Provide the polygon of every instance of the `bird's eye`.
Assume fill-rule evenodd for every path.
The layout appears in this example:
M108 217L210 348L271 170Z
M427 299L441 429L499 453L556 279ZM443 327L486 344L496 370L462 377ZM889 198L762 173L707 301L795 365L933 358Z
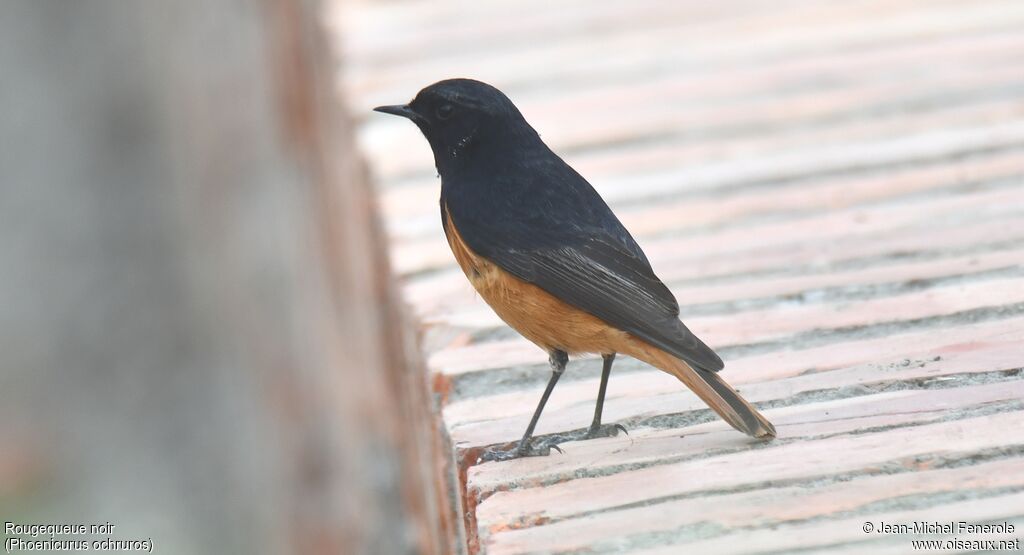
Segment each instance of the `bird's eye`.
M437 108L436 113L437 117L442 120L445 120L449 118L453 115L454 109L451 104L443 104Z

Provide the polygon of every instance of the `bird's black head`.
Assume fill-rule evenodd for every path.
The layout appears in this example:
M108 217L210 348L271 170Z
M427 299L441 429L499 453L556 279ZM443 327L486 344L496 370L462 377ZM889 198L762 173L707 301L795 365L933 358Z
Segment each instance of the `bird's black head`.
M491 153L526 147L539 142L539 137L508 97L497 89L485 83L469 79L449 79L431 85L421 90L409 104L377 107L375 111L406 117L416 123L427 139L433 151L437 168L443 175Z

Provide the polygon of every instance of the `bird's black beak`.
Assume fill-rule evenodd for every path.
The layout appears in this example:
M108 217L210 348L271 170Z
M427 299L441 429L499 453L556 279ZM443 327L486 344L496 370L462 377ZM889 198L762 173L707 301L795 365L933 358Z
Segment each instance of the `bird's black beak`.
M395 115L409 119L415 122L420 122L425 121L423 117L412 109L409 105L389 105L387 106L380 106L373 109L375 111L383 113Z

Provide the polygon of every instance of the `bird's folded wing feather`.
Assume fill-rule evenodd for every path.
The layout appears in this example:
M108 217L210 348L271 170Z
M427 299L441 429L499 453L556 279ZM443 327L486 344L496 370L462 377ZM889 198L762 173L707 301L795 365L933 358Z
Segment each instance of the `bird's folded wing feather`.
M514 276L536 285L550 294L678 357L695 367L707 371L719 371L723 366L721 359L678 320L679 304L666 286L656 277L642 252L617 221L618 229L603 227L543 227L520 221L486 222L470 217L457 217L455 224L472 249Z

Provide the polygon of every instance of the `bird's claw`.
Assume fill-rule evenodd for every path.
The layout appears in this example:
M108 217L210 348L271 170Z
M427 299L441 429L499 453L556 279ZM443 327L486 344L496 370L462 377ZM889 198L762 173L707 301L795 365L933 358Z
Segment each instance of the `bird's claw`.
M584 436L585 439L591 439L617 436L620 430L624 434L629 435L625 427L617 423L612 424L607 424L596 427L591 427Z
M516 447L508 449L500 449L494 448L486 450L480 457L478 462L489 462L506 461L524 457L548 456L552 448L564 455L564 451L556 445L544 442L534 445L530 442L529 444L518 443Z
M567 433L548 436L536 442L532 440L526 443L520 442L514 447L507 449L492 448L484 452L478 459L478 463L487 462L505 461L525 457L548 456L553 449L561 454L566 453L559 447L560 443L590 439L617 436L620 431L628 435L626 428L620 424L613 423Z

